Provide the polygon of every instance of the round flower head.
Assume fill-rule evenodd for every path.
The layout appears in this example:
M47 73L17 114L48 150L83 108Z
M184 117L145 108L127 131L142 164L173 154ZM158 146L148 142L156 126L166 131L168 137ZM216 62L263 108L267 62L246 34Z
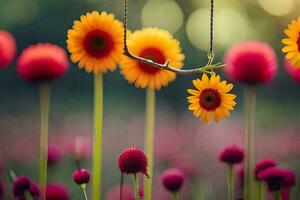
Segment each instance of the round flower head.
M296 177L294 172L289 170L287 170L286 169L284 178L283 182L283 186L289 188L295 185L296 181Z
M164 186L168 191L173 192L178 192L181 188L184 182L185 178L185 177L182 171L178 169L174 168L164 171L163 174L161 176L161 180Z
M128 48L131 53L137 56L144 58L149 59L158 63L163 64L169 62L170 66L177 68L181 68L183 66L183 62L184 56L181 52L180 45L178 41L168 32L157 28L144 28L144 29L136 31L132 34L130 36L128 40ZM135 83L135 86L139 88L144 88L148 87L153 88L160 90L162 86L166 86L172 81L176 78L176 74L172 72L165 70L160 69L134 60L125 56L123 56L120 66L121 72L129 83Z
M193 84L197 89L190 89L186 90L192 95L187 98L189 103L192 104L187 108L192 111L196 117L200 116L201 120L210 123L212 117L217 123L220 118L225 118L225 116L229 116L230 112L236 104L235 99L237 95L227 93L232 90L233 86L232 84L229 84L225 81L220 82L220 76L216 75L212 75L210 78L204 73L201 80L197 79L198 80L193 80Z
M90 183L89 182L90 178L90 174L88 170L84 169L79 169L75 171L72 176L73 177L73 181L77 184L79 185L84 184Z
M265 170L271 167L275 167L277 165L276 161L267 159L263 159L265 160L262 160L256 163L255 168L255 173L256 179L260 180L259 179L258 174L264 170Z
M292 64L293 65L299 68L300 68L300 18L299 16L298 20L294 20L289 24L287 29L284 31L287 37L288 38L283 39L282 42L282 43L286 45L282 50L285 54L286 52L286 59L288 59Z
M20 176L16 178L16 179L13 183L12 189L14 196L21 196L23 195L25 191L29 191L31 186L31 183L28 177L24 176Z
M235 45L228 51L225 57L225 65L224 69L227 74L232 80L249 84L264 84L270 82L275 75L277 71L277 62L276 55L274 51L271 46L266 43L261 42L257 41L245 41L247 42L242 42Z
M287 72L292 78L296 83L300 84L300 66L293 65L290 61L286 60L285 61L284 65Z
M69 193L68 189L64 186L60 184L50 183L46 185L46 199L49 200L70 200Z
M272 191L278 191L280 190L283 183L283 182L285 175L286 172L283 169L275 167L272 167L262 171L258 174L258 178L267 182L269 190Z
M58 163L60 161L61 157L61 153L57 148L53 146L49 146L48 149L48 158L47 156L48 161L47 164L50 165L54 165Z
M121 173L130 174L142 173L146 175L147 175L147 158L144 152L141 150L137 148L131 147L133 148L128 148L126 149L120 154L118 162L119 168L121 172Z
M2 69L10 65L15 57L16 53L16 43L14 37L8 32L4 30L0 30L0 69Z
M226 163L230 165L237 164L242 162L244 158L244 153L243 149L240 148L236 146L229 146L221 151L219 155L219 160Z
M69 51L71 54L71 60L75 63L79 62L79 68L84 69L88 72L100 73L104 73L108 71L112 71L116 69L117 63L121 57L123 52L123 30L122 23L115 19L114 15L103 12L100 13L95 11L86 15L82 15L79 21L78 20L74 21L73 27L68 32L67 46Z
M58 78L64 75L68 71L69 67L69 63L66 55L65 50L58 46L53 44L38 44L27 47L22 53L18 60L17 67L17 72L23 79L31 81L39 81L50 80Z

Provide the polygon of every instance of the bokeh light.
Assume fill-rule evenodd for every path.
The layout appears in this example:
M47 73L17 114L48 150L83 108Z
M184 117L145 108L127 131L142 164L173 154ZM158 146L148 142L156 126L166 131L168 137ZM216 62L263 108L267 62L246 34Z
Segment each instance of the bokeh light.
M246 16L242 14L243 11L239 9L225 7L220 9L215 15L215 29L214 33L215 37L215 43L219 48L223 49L228 47L234 43L248 38L253 34L253 30L249 24ZM210 32L209 23L209 8L204 8L197 10L190 15L186 26L186 30L189 41L196 47L203 50L207 50L209 47L209 30Z
M292 11L295 6L295 4L294 0L258 0L259 5L261 6L263 10L272 15L277 16L283 16L287 15Z
M171 33L175 33L182 25L184 16L182 11L178 4L173 0L163 0L165 1L157 0L149 0L145 5L142 11L142 22L144 26L149 27L157 27L170 31Z

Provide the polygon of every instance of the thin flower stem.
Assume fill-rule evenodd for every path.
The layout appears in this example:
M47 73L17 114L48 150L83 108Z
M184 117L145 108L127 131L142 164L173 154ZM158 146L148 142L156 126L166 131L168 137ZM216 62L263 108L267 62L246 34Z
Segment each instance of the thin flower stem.
M101 172L102 162L101 164L102 158L102 136L103 114L103 79L102 74L94 74L94 123L93 144L93 164L92 168L93 170L92 199L95 200L100 200L101 198Z
M254 198L254 190L253 192L254 186L254 116L255 112L256 96L255 88L256 87L247 85L244 92L245 96L244 98L245 104L245 137L246 156L245 159L245 168L244 189L244 200L253 200Z
M179 199L178 196L178 192L173 192L172 195L172 200L178 200Z
M87 193L86 194L86 189L84 188L82 188L84 194L85 200L88 200Z
M228 167L227 178L228 196L228 200L233 200L234 198L233 193L234 195L233 180L233 165L229 165Z
M151 200L152 198L152 186L153 172L154 160L153 151L154 141L155 121L155 90L151 88L147 88L146 103L146 107L145 136L145 147L146 153L148 160L148 174L150 178L145 178L144 183L145 196L144 200Z
M25 191L24 195L25 199L26 200L33 200L33 199L29 191Z
M274 193L273 191L274 197L274 199L277 200L281 200L281 196L280 191L275 191Z
M46 193L47 173L47 169L48 139L48 130L50 103L50 83L48 82L44 82L40 84L40 98L41 118L41 122L40 143L40 162L39 177L41 189L41 198L42 200L46 200Z
M257 182L258 194L258 200L265 200L265 186L263 181L259 181Z
M139 188L138 177L136 173L133 175L134 186L135 200L139 200L140 195L139 194Z
M152 61L153 60L143 58L133 54L129 51L127 44L127 26L128 4L127 0L124 0L124 18L123 22L124 26L124 55L125 55L132 59L143 63L148 64L156 68L158 68L180 74L188 74L203 73L207 73L212 74L214 69L218 69L223 67L225 65L219 64L212 64L213 59L214 55L212 47L213 43L212 44L213 38L213 0L211 0L211 8L212 6L211 13L211 42L210 53L211 59L209 56L208 59L209 59L208 64L202 67L194 69L189 69L185 70L170 66L168 60L166 63L162 64Z

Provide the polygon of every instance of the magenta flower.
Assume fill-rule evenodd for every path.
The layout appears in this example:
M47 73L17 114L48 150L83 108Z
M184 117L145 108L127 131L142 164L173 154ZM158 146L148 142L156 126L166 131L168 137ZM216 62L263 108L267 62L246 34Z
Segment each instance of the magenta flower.
M29 191L31 186L31 183L29 178L25 176L20 176L15 179L17 180L14 180L12 188L13 193L15 197L22 196L24 195L25 191Z
M281 168L276 167L272 167L267 169L266 169L262 171L258 174L258 178L267 182L269 190L272 191L278 191L281 189L284 179L284 178L286 174L286 170L281 169Z
M161 181L166 189L170 192L178 192L181 188L185 180L185 177L182 171L178 169L174 168L172 168L163 172L161 176Z
M19 58L17 66L17 72L23 79L31 81L38 81L49 80L58 78L62 76L67 72L69 68L69 64L67 56L65 50L58 46L53 44L37 44L28 47L24 50Z
M286 72L289 74L296 83L300 84L300 67L295 66L289 61L287 60L286 59L284 64Z
M12 63L15 57L16 53L16 43L14 38L11 33L8 32L4 30L0 30L0 69L1 69L5 68Z
M50 165L54 165L58 163L60 161L61 157L61 153L58 148L55 147L50 145L48 148L48 160L47 164Z
M120 154L118 162L119 168L122 174L123 173L128 174L133 174L142 173L146 175L147 175L147 158L144 152L141 150L137 148L131 147L133 148L128 148L126 149Z
M69 190L64 186L60 184L52 183L48 183L46 187L46 200L68 200L70 199L69 194Z
M267 159L263 159L265 160L262 160L256 163L255 168L255 173L256 179L260 180L259 179L258 174L262 171L268 169L268 168L277 166L277 165L276 161Z
M220 152L219 156L219 160L228 164L231 165L237 164L242 162L244 158L244 153L243 149L240 148L234 145L232 146L227 147Z
M264 84L270 82L275 75L277 71L277 60L276 55L274 51L271 46L266 43L261 42L257 41L245 41L247 42L242 42L235 45L228 51L225 57L225 63L226 65L224 69L227 74L231 79L235 81L240 82L251 84Z
M72 176L74 182L79 185L85 184L89 183L90 179L90 174L88 170L84 169L79 169L75 171Z

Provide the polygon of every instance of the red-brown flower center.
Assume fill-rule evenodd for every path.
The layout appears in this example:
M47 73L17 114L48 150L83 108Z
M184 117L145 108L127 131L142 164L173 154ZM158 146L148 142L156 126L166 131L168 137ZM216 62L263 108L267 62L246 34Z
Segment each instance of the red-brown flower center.
M153 61L162 64L164 64L166 61L164 54L159 50L155 48L146 48L145 51L144 49L140 55L140 57L152 60ZM145 73L150 74L154 74L161 70L158 68L156 68L148 64L140 63L138 65L140 69L141 70Z
M83 43L84 47L88 54L98 58L102 58L102 57L106 56L113 50L114 44L113 38L107 33L101 30L96 29L88 33L84 39Z
M299 53L300 51L300 31L299 33L297 42L298 48Z
M199 98L199 102L202 108L203 108L208 111L213 111L217 109L220 105L221 103L221 99L220 95L218 91L214 89L208 88L209 89L204 89L201 93Z

